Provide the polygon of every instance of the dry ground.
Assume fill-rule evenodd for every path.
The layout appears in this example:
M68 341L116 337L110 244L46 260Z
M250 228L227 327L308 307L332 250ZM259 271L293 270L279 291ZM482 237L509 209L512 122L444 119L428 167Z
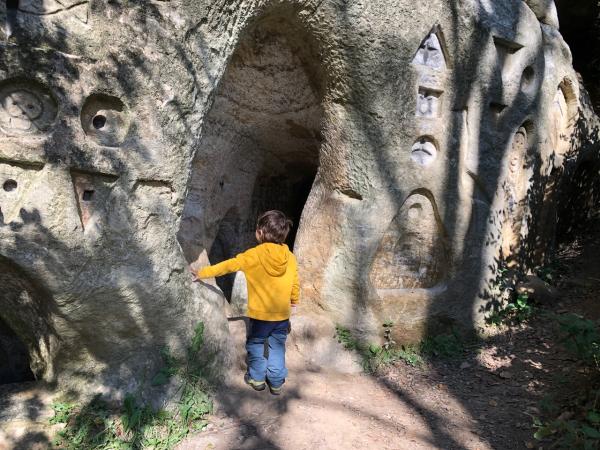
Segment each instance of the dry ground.
M206 431L188 438L178 446L179 450L230 449L419 449L499 449L544 448L533 437L532 419L544 413L543 408L569 395L586 380L587 373L558 342L556 325L546 318L545 311L559 314L574 310L596 320L600 317L600 305L596 297L600 282L600 238L592 235L581 241L572 243L560 252L558 260L564 267L559 283L560 297L553 303L544 305L529 324L500 330L493 336L467 347L463 354L452 359L432 358L420 367L412 367L400 361L373 374L349 370L344 373L320 368L306 361L293 343L289 349L290 376L280 397L271 396L268 391L256 392L243 384L241 366L235 383L216 392L216 410ZM33 384L0 386L0 449L48 447L50 393ZM348 353L339 344L338 353Z

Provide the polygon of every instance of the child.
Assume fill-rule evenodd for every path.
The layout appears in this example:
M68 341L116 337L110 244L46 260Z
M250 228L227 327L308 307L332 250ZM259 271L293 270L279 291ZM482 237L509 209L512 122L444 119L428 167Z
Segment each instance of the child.
M265 381L273 395L279 395L288 372L285 366L285 345L288 332L291 309L295 307L299 300L299 285L296 259L284 242L293 224L281 211L272 210L261 215L257 221L256 236L259 245L233 258L212 266L206 267L198 271L191 269L196 277L202 279L215 277L242 270L246 276L248 291L248 302L247 315L249 319L249 332L246 344L248 356L248 369L244 378L246 383L256 390L261 391L265 389ZM268 345L268 358L264 357L266 341Z

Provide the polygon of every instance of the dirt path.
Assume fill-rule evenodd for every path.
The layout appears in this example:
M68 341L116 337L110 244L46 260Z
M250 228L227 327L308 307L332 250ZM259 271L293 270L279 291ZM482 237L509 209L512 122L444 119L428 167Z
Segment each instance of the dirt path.
M596 320L600 318L600 302L596 301L600 284L600 234L593 234L562 248L557 259L561 272L558 281L559 295L552 303L540 305L534 317L528 324L502 329L495 335L466 349L464 354L449 360L433 358L423 367L414 368L401 361L373 375L358 373L340 373L312 368L292 347L290 351L290 374L282 397L273 397L267 392L254 392L241 382L241 367L238 383L218 393L217 410L207 431L183 441L179 449L368 449L438 448L443 449L501 449L546 448L533 439L533 418L555 415L562 399L573 395L588 376L586 370L561 345L556 323L548 316L574 312ZM337 352L347 352L340 345Z
M349 374L321 371L313 372L291 365L291 373L282 396L274 397L268 391L254 392L241 383L219 394L219 411L208 431L188 439L178 449L370 449L390 449L433 448L439 440L420 411L414 407L418 394L411 390L405 398L376 379L365 375ZM464 448L488 448L484 441L478 438L472 423L467 414L463 412L447 418L446 427Z
M532 417L539 415L538 404L552 384L556 368L565 365L564 355L557 351L550 335L544 331L536 331L531 327L521 327L508 334L494 338L478 349L470 349L463 357L449 361L433 361L420 368L411 367L400 361L377 375L337 373L333 371L307 370L302 358L292 350L289 377L282 397L274 397L266 391L255 393L241 382L218 393L217 412L208 430L183 442L178 448L182 449L372 449L438 448L443 449L506 449L527 448L533 445Z

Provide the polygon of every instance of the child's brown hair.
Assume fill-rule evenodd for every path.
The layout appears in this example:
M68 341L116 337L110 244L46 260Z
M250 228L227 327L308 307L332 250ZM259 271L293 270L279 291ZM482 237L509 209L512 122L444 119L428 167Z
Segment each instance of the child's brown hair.
M283 244L285 241L293 224L291 220L287 218L283 212L276 210L272 210L264 213L258 218L257 225L257 231L260 232L261 243L269 242L279 244Z

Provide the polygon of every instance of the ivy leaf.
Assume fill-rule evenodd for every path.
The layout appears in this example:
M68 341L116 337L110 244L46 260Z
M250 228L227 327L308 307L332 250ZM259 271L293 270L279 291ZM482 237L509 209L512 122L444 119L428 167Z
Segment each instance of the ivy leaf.
M542 440L546 437L552 434L552 430L548 427L540 427L534 434L534 438L537 440Z
M590 422L595 424L600 423L600 413L599 413L595 411L589 411L587 415L587 420Z
M590 438L596 439L600 439L600 432L598 429L590 427L586 425L583 425L581 429L586 436Z

